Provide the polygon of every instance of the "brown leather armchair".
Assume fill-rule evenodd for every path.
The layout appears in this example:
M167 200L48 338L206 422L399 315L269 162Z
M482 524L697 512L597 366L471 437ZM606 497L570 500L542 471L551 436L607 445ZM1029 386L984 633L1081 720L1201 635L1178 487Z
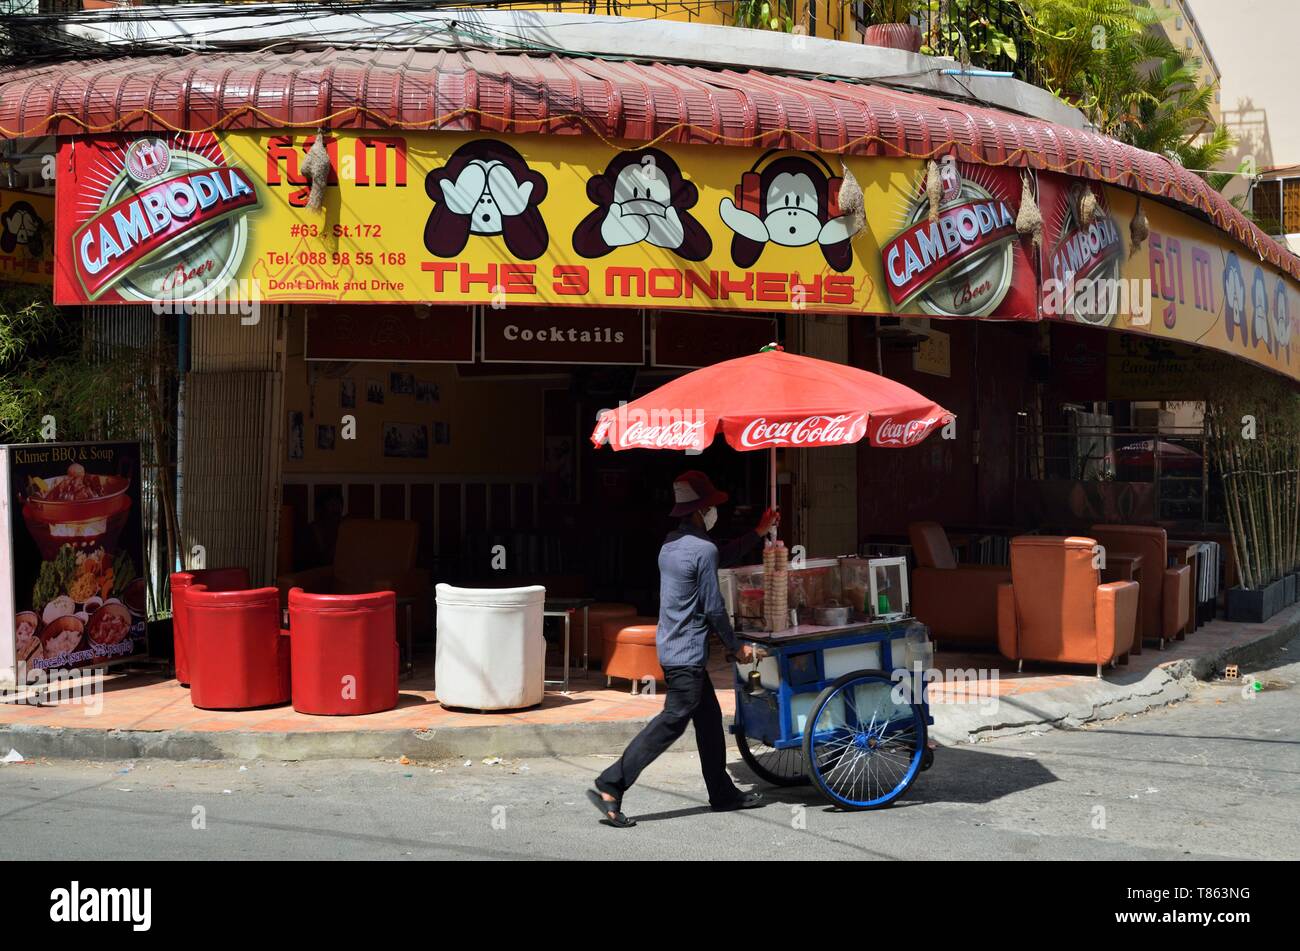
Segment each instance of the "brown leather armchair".
M1095 665L1099 677L1103 664L1126 662L1134 641L1140 586L1134 582L1100 583L1100 572L1094 565L1094 539L1079 537L1021 536L1011 541L1011 583L999 586L997 603L999 651L1006 657L1022 663L1024 659Z
M1137 633L1137 638L1158 639L1162 649L1165 641L1179 636L1189 621L1189 589L1192 582L1190 565L1166 567L1168 559L1166 530L1160 527L1101 524L1092 526L1091 533L1108 552L1129 552L1143 555L1141 574L1141 597Z
M411 613L415 630L427 630L429 623L429 577L426 570L415 567L420 527L415 522L395 519L359 519L347 518L340 523L335 547L334 564L281 575L276 579L283 604L287 604L288 591L296 586L312 594L359 594L391 590L400 598L411 597L416 599ZM405 611L400 605L397 612L399 626L405 624Z
M912 613L932 630L933 640L959 644L992 647L997 647L997 590L999 585L1011 580L1010 569L1003 566L957 565L944 529L936 522L909 523L908 531L916 562L911 578Z

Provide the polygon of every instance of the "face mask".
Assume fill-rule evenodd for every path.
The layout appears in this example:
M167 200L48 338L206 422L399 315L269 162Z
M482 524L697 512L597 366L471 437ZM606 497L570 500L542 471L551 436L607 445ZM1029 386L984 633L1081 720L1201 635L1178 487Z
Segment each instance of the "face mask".
M711 506L703 512L703 523L706 531L711 531L716 523L718 517L717 508Z

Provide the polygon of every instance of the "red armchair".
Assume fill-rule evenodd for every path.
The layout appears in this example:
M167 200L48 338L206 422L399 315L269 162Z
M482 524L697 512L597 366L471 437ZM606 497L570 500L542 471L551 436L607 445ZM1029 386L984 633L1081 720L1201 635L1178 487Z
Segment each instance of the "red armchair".
M173 620L174 660L177 681L183 686L190 686L187 643L186 645L187 614L184 605L185 590L193 585L204 585L208 591L242 590L251 587L247 569L238 566L171 573L170 580Z
M396 636L396 595L390 591L356 595L313 595L296 588L289 592L292 704L297 712L318 715L358 715L393 709L398 703L399 646Z
M1100 583L1100 572L1094 565L1094 539L1079 537L1020 536L1011 541L1011 582L998 588L998 644L1003 656L1021 662L1025 659L1095 665L1099 677L1103 665L1118 661L1126 662L1133 645L1139 594L1137 582Z
M276 581L285 604L290 590L295 587L311 593L330 594L360 594L392 590L398 597L414 597L413 622L418 631L429 627L429 577L427 571L416 567L419 527L416 522L403 520L346 518L342 521L338 531L333 565L281 575Z
M1091 533L1107 551L1143 554L1137 638L1158 639L1162 649L1165 641L1179 637L1189 621L1189 590L1192 583L1191 567L1187 565L1168 567L1167 535L1165 529L1153 526L1136 526L1104 524L1092 526Z
M290 696L290 644L280 627L279 592L273 587L233 591L210 591L201 585L190 585L183 598L188 624L186 636L191 677L191 701L195 707L206 709L243 709L288 703Z
M916 562L911 578L912 613L931 629L934 641L994 648L998 644L997 621L997 586L1011 580L1011 570L1005 566L957 565L944 529L937 522L918 522L909 524L908 531Z

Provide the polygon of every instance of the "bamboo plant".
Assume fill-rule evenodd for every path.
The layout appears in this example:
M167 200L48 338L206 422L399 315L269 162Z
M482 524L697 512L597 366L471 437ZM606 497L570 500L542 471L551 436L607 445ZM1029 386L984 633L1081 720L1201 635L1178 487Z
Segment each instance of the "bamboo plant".
M1223 486L1225 513L1243 587L1254 589L1265 587L1286 574L1300 570L1300 397L1281 380L1249 366L1225 367L1207 404L1205 417L1206 445Z

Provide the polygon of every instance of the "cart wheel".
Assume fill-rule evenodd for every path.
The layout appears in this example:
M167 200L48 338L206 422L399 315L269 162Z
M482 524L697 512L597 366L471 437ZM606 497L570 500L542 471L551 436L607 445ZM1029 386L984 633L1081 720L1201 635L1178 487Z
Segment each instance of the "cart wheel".
M927 731L925 713L919 705L896 702L892 695L896 683L884 672L863 670L845 674L824 690L813 703L804 736L803 751L810 779L829 800L843 808L857 810L875 809L890 804L910 787L920 770L927 751Z
M737 746L742 758L756 776L768 783L779 786L791 786L806 785L809 781L805 769L803 751L799 748L777 749L760 740L748 738L737 721L733 730Z

